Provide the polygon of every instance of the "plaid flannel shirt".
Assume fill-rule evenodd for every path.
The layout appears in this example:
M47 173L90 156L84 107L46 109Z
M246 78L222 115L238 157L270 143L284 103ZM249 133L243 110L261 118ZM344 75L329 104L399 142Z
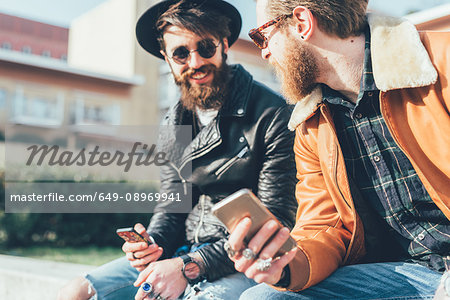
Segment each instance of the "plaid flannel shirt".
M450 222L434 203L427 192L408 158L397 145L388 129L380 111L379 92L373 78L370 47L370 31L366 30L366 35L364 67L359 93L356 105L348 100L341 94L325 86L323 87L324 95L324 101L329 103L333 116L337 134L345 160L348 176L352 177L362 195L394 231L390 232L413 259L419 260L440 271L443 267L442 257L450 254ZM436 256L441 258L436 267Z

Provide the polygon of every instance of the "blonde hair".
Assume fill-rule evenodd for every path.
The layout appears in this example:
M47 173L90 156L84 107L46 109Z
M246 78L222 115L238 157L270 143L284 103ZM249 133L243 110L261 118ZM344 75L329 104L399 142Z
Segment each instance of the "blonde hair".
M366 25L366 12L368 0L268 0L266 9L266 13L273 17L285 14L291 14L295 7L299 6L303 6L309 9L313 15L317 18L319 28L326 33L343 38L360 35Z

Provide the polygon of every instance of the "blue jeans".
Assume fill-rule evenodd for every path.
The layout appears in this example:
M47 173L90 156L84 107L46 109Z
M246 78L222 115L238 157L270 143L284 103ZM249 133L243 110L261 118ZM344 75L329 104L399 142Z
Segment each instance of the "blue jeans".
M138 289L132 285L138 277L139 272L130 265L127 259L123 257L101 266L90 272L86 277L96 291L96 295L91 300L124 300L133 299ZM256 285L254 281L246 277L240 273L236 273L212 282L204 281L192 286L188 285L183 295L180 296L181 299L191 299L195 300L210 299L222 299L226 300L230 299L239 299L240 294L249 287Z
M297 292L280 292L264 284L260 284L245 291L239 299L244 300L257 299L260 300L265 299L276 300L280 299L287 300L316 299L403 299L432 299L437 288L442 275L423 266L409 263L396 262L394 263L387 263L365 264L346 266L339 269L323 281L303 291Z

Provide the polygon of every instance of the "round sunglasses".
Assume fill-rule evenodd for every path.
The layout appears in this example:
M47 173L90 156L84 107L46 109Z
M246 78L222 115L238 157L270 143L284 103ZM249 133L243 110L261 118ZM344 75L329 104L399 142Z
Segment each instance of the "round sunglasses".
M220 43L216 45L212 39L205 39L197 42L197 49L193 50L189 50L186 46L181 46L177 48L173 51L172 55L168 57L178 64L182 65L187 63L191 55L191 53L196 52L203 58L208 59L212 57L216 54L216 50Z

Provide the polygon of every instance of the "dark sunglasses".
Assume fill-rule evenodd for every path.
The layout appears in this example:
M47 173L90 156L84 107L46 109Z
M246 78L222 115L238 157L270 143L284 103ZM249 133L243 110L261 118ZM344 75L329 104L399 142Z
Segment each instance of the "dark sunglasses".
M196 52L203 58L208 59L212 57L216 54L216 50L220 43L216 45L212 39L205 39L197 42L197 49L193 50L188 50L185 46L181 46L175 49L172 54L170 58L178 64L182 65L187 63L190 57L191 53Z
M268 40L266 36L264 35L262 31L269 27L273 25L275 25L284 20L292 16L292 12L291 14L279 16L272 20L267 22L259 27L257 28L251 29L248 34L249 36L252 40L260 49L264 49L267 48L268 44Z

